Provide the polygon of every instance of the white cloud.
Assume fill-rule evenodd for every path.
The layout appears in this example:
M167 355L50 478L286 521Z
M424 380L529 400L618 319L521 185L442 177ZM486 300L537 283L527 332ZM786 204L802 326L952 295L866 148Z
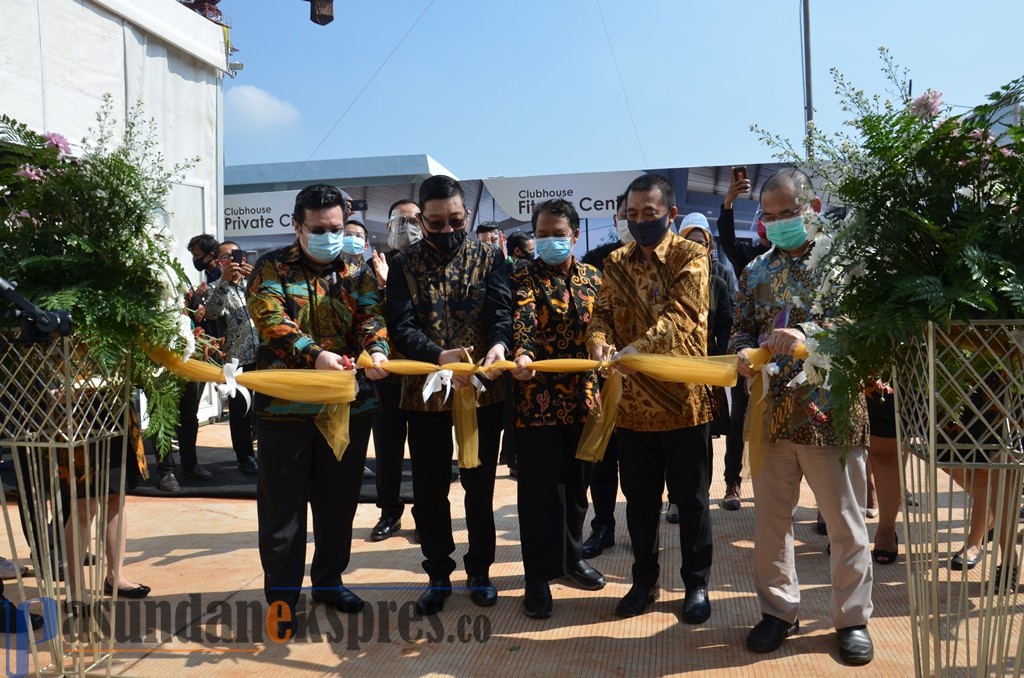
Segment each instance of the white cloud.
M266 132L296 125L300 120L301 116L297 108L289 102L280 99L268 92L252 85L238 85L226 91L224 96L225 110L225 126L229 129L234 129L249 132Z

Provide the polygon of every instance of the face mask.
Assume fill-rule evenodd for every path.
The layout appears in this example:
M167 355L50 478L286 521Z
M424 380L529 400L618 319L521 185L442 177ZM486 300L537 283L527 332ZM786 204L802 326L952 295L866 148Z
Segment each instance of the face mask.
M388 243L391 248L400 250L419 241L422 237L422 232L415 218L405 217L396 217L390 221L391 226L388 237Z
M341 251L350 255L357 255L362 253L365 248L365 241L363 237L358 235L343 235L341 242Z
M553 237L537 238L535 242L537 256L546 263L555 266L563 263L570 255L572 246L571 237L564 236L562 237Z
M620 240L625 246L635 241L629 230L625 220L615 221L616 231Z
M437 250L443 254L451 254L463 244L466 238L466 230L441 233L426 232L426 238Z
M627 221L627 225L629 232L633 237L637 244L644 247L651 247L659 243L665 235L669 227L668 214L660 218L646 222L639 222Z
M794 250L802 246L807 241L807 232L803 215L798 215L791 218L773 222L766 225L766 233L768 240L783 250Z
M192 259L192 262L196 270L202 272L206 270L208 266L207 255L203 255L202 257Z
M342 250L342 233L336 233L326 232L322 234L307 234L307 242L306 251L309 256L319 261L326 262L331 262L336 258Z

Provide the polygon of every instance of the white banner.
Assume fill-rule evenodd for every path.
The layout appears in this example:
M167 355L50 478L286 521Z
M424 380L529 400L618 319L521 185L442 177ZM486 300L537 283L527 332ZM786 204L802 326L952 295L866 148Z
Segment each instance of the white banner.
M273 192L224 195L223 239L230 240L238 237L276 235L294 235L291 216L298 190Z
M644 173L640 171L617 171L589 173L506 178L493 178L484 180L487 189L506 213L521 221L530 221L534 206L549 199L562 198L573 203L582 219L615 216L615 198L624 192L631 181Z

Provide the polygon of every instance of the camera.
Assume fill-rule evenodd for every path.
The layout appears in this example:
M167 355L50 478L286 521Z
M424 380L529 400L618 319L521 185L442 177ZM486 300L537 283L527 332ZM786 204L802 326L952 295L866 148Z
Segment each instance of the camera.
M366 200L361 199L359 200L351 200L351 211L356 212L360 212L368 210L368 204Z

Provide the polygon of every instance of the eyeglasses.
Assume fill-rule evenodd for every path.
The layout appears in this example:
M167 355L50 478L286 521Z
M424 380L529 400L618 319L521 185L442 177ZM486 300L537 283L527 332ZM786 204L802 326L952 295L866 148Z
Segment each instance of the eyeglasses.
M760 220L766 225L782 220L790 219L799 215L808 205L800 205L795 208L785 210L777 214L760 213Z
M336 235L343 233L343 227L328 228L320 226L322 227L315 227L311 228L303 227L309 235L315 235L319 236L329 232L330 233Z
M418 225L419 223L416 217L408 216L395 216L388 220L389 226L393 228L399 226L409 226Z
M457 218L431 220L433 219L427 219L420 215L420 217L428 230L435 232L442 231L446 225L450 227L454 230L459 230L464 228L467 223L467 214Z

